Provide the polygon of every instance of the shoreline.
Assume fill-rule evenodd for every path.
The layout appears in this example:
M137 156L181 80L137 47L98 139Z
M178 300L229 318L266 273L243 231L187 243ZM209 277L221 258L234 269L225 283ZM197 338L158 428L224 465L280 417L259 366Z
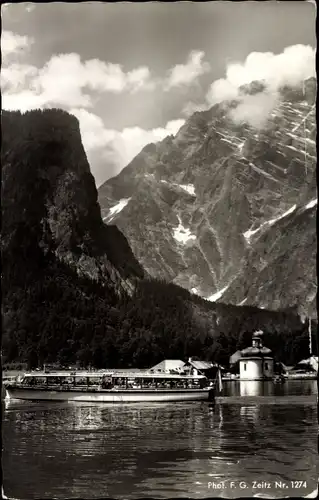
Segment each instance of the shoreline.
M292 380L315 380L317 379L317 375L315 372L314 374L310 374L302 375L298 374L294 375L287 375L283 377L283 381ZM252 382L250 381L259 382L270 382L275 380L273 379L245 379L237 377L223 377L222 380L224 382L234 381L247 382Z

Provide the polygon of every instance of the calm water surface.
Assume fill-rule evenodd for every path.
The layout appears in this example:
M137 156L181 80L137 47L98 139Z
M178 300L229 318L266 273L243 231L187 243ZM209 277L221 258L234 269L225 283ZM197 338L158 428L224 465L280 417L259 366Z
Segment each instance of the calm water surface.
M51 498L88 498L109 497L121 499L146 498L168 498L189 497L194 498L217 497L232 498L262 494L266 497L305 496L317 487L318 470L317 465L317 406L305 397L298 402L298 396L317 393L316 381L290 381L277 387L270 383L255 385L230 382L225 387L225 394L258 393L269 395L296 395L296 404L217 404L214 409L208 403L130 404L117 405L74 403L53 403L13 401L4 404L3 441L3 459L4 491L7 496L20 499ZM253 489L254 481L269 482L270 488ZM291 481L306 481L302 488L292 488ZM276 482L286 483L287 488L276 486ZM240 488L239 482L245 482L246 488ZM224 489L217 488L224 480Z

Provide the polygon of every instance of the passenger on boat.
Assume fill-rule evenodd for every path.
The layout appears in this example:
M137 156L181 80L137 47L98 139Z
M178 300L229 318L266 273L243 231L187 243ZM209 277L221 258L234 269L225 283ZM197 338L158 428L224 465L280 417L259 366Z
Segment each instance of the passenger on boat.
M102 379L102 384L101 382L102 389L111 389L113 386L111 381L104 377Z
M132 386L134 389L141 389L141 385L136 383L133 383Z

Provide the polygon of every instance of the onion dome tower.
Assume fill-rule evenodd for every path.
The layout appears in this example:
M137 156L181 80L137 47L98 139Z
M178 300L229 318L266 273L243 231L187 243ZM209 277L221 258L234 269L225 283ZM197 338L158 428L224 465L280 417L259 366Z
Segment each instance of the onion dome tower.
M241 351L240 366L240 379L247 380L264 380L273 378L274 370L274 363L271 350L263 345L262 339L263 335L263 331L259 330L252 335L252 345L246 348Z

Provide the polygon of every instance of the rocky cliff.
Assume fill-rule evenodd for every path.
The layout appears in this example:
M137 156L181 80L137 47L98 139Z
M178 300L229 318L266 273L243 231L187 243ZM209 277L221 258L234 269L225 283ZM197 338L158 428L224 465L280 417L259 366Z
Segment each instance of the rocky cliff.
M17 112L3 112L2 121L2 208L3 212L2 245L3 262L5 274L10 273L12 278L19 280L24 267L39 264L45 257L54 258L71 266L79 275L86 276L96 281L102 280L111 280L118 291L132 289L133 279L144 277L144 271L135 258L123 234L114 226L106 226L102 223L94 179L91 173L81 141L78 119L60 110L34 111L24 114Z
M276 309L296 305L302 310L315 310L316 279L315 260L316 251L315 220L317 194L316 187L316 134L315 111L316 81L312 78L304 82L303 88L282 88L271 111L262 123L249 123L244 119L238 120L240 104L236 101L219 104L204 112L198 112L191 116L175 137L170 136L160 143L149 145L116 177L107 181L99 190L99 200L104 221L118 226L128 239L137 258L151 275L169 280L211 300L227 301L234 304L243 303ZM255 83L241 90L244 95L263 95L263 85Z

